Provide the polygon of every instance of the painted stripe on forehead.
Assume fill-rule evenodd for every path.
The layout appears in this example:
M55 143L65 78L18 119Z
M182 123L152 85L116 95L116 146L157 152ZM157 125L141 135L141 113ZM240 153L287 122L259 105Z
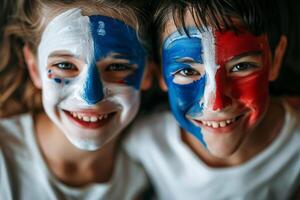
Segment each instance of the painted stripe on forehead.
M86 59L85 62L89 64L94 56L92 48L93 44L90 32L89 22L89 18L85 16L82 16L80 9L71 9L65 12L64 12L56 17L48 24L43 33L39 47L39 51L40 57L48 58L49 54L53 52L62 50L67 51L72 54L76 56L81 56ZM45 59L41 66L45 66L48 62ZM68 35L68 40L65 39L66 35Z
M111 17L98 15L89 16L91 24L91 30L93 39L95 43L95 55L96 61L99 57L103 57L110 53L112 49L117 52L125 55L136 56L140 56L140 53L145 53L145 52L137 37L136 31L131 27L123 22L117 19ZM101 48L104 47L110 47L109 49Z
M216 48L215 37L212 29L207 27L206 31L205 31L201 33L202 37L203 53L203 58L205 69L207 79L203 100L204 108L206 108L210 107L213 103L215 98L216 88L216 82L215 78L217 70L218 70L218 66L216 62ZM198 103L201 105L202 101Z
M179 29L179 30L173 33L165 39L165 40L162 46L165 49L169 49L171 44L175 41L178 40L185 38L189 37L188 36L184 31L183 29ZM195 27L188 27L187 29L188 33L191 38L197 38L201 39L201 34L199 30Z
M98 15L94 15L89 17L91 22L91 30L94 43L95 60L97 61L107 56L112 53L116 53L120 55L115 57L122 58L129 60L130 64L138 65L134 73L125 78L123 81L126 84L132 86L136 89L139 89L145 65L146 56L146 52L141 44L138 39L136 31L131 27L123 22L117 19L105 16Z

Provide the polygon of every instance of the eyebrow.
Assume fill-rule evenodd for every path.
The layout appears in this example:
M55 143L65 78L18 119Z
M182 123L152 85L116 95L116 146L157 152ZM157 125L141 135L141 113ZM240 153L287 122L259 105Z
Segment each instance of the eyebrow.
M182 57L184 58L179 58L175 60L178 62L190 64L197 62L192 58L190 57Z
M235 61L240 59L244 57L253 56L260 56L262 55L262 51L252 51L248 52L237 55L227 61L230 62Z
M76 58L80 57L68 51L55 51L51 53L48 57L48 58L59 57L72 57Z

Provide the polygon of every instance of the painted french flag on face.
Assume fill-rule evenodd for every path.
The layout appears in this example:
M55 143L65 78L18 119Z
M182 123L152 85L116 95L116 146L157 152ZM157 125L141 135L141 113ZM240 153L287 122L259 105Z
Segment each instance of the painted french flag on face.
M164 78L169 89L169 100L172 111L175 117L183 128L194 135L205 145L201 132L200 127L192 123L190 119L200 119L203 115L205 110L211 113L223 112L235 102L239 102L240 105L253 105L251 109L256 109L259 105L258 100L264 102L268 95L267 88L267 67L262 70L256 70L247 77L232 77L230 70L231 66L227 66L228 62L241 57L245 54L252 54L267 55L268 49L267 40L265 36L256 36L245 30L241 29L238 33L231 31L227 31L219 32L209 27L201 31L194 27L187 28L189 35L188 37L183 31L177 31L168 36L163 44L162 56L163 58L163 72ZM268 55L264 59L264 64L257 64L268 66ZM260 82L262 87L259 88ZM190 74L185 73L190 72Z

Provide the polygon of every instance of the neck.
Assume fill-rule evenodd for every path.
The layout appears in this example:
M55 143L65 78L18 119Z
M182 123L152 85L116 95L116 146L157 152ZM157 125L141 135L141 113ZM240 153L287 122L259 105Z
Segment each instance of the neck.
M93 183L104 183L109 181L112 175L117 146L117 142L116 138L96 151L84 151L79 149L72 145L61 131L53 123L44 113L36 116L36 128L37 140L44 158L47 163L49 169L57 179L66 184L72 186L82 186Z
M268 109L263 119L253 131L249 132L247 137L234 152L230 155L222 157L217 157L210 153L209 150L204 147L193 135L182 130L181 136L184 143L185 142L198 157L200 159L209 166L217 168L224 167L236 166L244 163L252 158L261 152L265 149L276 139L280 132L283 126L284 116L284 110L280 102L272 100Z

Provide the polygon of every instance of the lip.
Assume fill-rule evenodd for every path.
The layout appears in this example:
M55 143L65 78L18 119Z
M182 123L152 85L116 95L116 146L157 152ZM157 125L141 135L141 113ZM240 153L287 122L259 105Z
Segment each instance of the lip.
M117 112L115 111L111 112L101 113L101 114L94 111L87 110L81 111L71 111L63 110L67 117L78 126L85 129L96 129L100 128L104 126L111 121L114 116L115 116ZM97 119L97 121L95 122L88 121L84 121L76 117L74 117L72 113L77 113L75 114L80 115L86 117L100 116L101 118L101 120Z
M202 129L204 129L211 133L218 134L224 134L232 132L240 123L245 115L246 114L242 114L237 116L230 119L232 119L234 118L234 121L229 124L228 125L224 127L220 127L214 128L210 126L203 124L203 121L213 121L217 122L226 121L226 119L220 120L222 119L214 120L203 120L191 119L194 124Z

